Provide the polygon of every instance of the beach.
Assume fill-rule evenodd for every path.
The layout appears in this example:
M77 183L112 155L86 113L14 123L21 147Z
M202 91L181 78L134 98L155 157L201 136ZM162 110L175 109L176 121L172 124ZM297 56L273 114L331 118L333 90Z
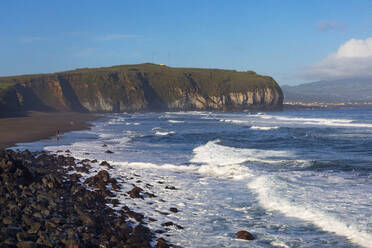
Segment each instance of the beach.
M13 148L22 151L27 149L38 158L41 150L59 162L55 167L67 182L72 180L85 187L107 195L107 206L116 211L124 211L135 227L142 222L156 236L152 239L161 238L175 246L188 247L299 247L305 245L313 247L371 247L370 223L371 159L372 109L325 110L288 110L281 112L202 112L124 113L106 114L105 118L92 122L91 128L78 131L61 133L59 141L54 138L19 144ZM237 238L243 229L250 232L254 239L248 242ZM83 229L75 240L88 244L87 233ZM63 161L73 158L75 163L70 166ZM17 238L14 233L7 232L8 238ZM64 242L64 238L59 236L54 242ZM79 211L68 208L80 218ZM106 242L112 238L103 238L98 241ZM28 226L22 226L22 231L28 231ZM88 235L101 233L88 231ZM88 215L89 209L81 210Z
M81 180L81 174L75 172L88 172L96 162L88 160L79 161L70 156L56 155L49 155L43 152L33 152L25 151L17 153L11 150L0 150L0 192L2 196L0 200L1 217L0 228L0 247L134 247L154 247L151 243L155 240L154 234L146 226L146 222L154 220L132 210L125 206L118 211L108 206L117 206L117 199L112 198L121 188L116 180L104 168L111 167L107 162L98 165L99 171L94 176ZM130 193L131 198L141 198L143 193L138 192L134 193L135 190L143 191L139 187L135 187ZM156 242L156 247L161 248L169 247L164 239L158 238ZM168 222L163 225L170 225Z
M10 147L17 143L34 141L47 138L53 136L57 136L57 132L63 133L63 132L86 129L90 126L87 122L96 120L101 116L97 114L93 114L70 112L62 112L64 113L52 112L48 113L42 112L30 112L23 116L19 116L0 118L0 149Z

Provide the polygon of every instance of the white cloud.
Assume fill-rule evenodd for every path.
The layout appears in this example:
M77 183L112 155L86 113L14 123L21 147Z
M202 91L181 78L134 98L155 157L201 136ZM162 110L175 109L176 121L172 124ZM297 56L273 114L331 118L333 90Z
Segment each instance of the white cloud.
M372 37L370 38L365 39L367 40L362 40L352 39L345 43L345 44L341 45L336 54L338 57L351 58L355 58L368 57L372 56Z
M326 79L351 78L352 77L372 77L372 37L362 40L352 39L341 45L336 53L329 54L326 58L319 62L307 68L300 75L302 78L311 80Z

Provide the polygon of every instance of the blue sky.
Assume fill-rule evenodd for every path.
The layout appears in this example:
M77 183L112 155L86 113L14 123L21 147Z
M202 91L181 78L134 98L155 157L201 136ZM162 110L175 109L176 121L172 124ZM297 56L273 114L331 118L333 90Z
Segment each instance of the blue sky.
M292 84L343 75L339 73L348 65L334 56L342 45L353 39L361 42L349 43L369 49L368 37L372 37L372 1L313 0L293 1L276 0L238 1L202 1L161 1L41 1L2 0L1 4L0 27L0 76L21 74L53 72L84 67L93 67L150 62L161 63L177 67L193 67L235 69L243 71L250 70L272 76L281 84ZM344 66L329 74L330 69L341 63ZM346 75L353 76L361 72L359 68Z

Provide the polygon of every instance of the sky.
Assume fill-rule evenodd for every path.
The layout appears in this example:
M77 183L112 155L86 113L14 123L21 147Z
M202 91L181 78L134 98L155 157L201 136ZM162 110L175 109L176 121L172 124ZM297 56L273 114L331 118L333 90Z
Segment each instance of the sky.
M0 6L0 76L37 73L48 73L87 67L99 67L126 64L150 63L164 64L174 67L191 67L232 69L240 71L254 70L258 73L271 76L281 85L287 84L291 85L314 81L353 77L372 77L372 1L368 0L318 0L224 0L201 0L113 1L77 0L73 1L27 0L2 0Z

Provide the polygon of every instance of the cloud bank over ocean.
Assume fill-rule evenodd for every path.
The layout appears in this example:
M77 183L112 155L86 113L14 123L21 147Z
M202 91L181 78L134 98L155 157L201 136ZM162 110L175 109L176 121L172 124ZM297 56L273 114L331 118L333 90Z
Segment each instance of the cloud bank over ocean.
M323 60L310 66L301 72L300 75L302 78L311 80L318 79L326 79L355 78L355 77L362 78L372 77L372 36L364 40L362 39L351 39L340 46L336 53L331 53Z

